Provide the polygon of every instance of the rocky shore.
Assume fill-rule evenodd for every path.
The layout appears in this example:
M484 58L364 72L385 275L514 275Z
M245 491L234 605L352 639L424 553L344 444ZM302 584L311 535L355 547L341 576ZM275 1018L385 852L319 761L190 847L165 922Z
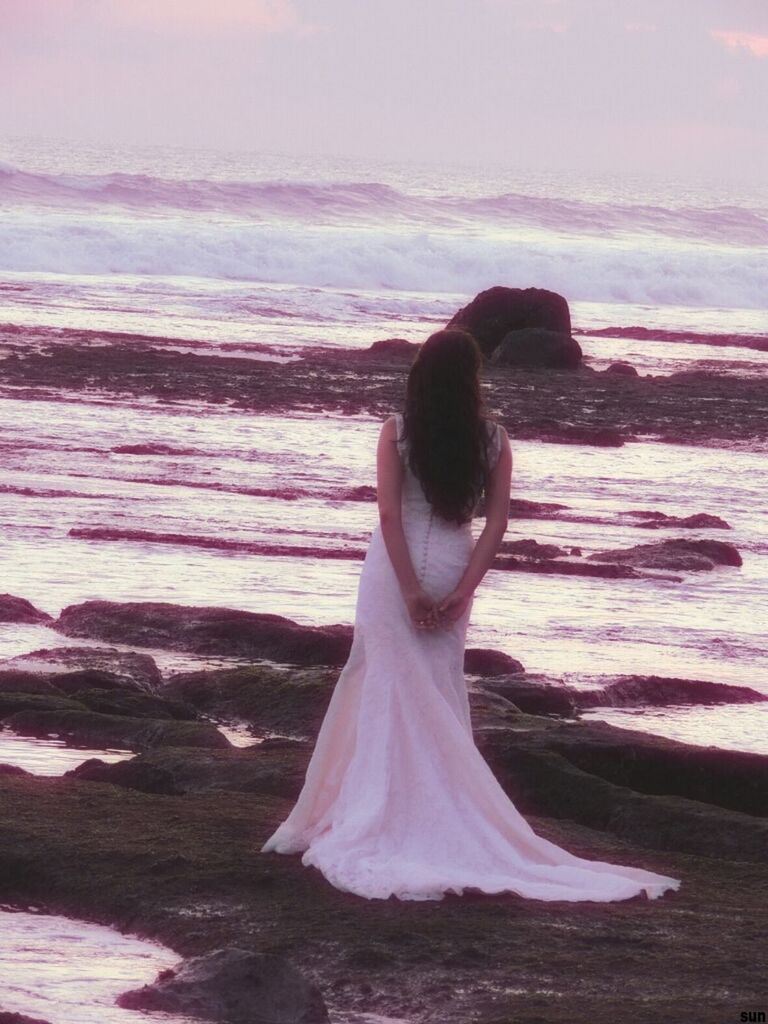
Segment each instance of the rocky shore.
M369 350L326 348L305 349L297 361L285 362L245 357L174 351L172 340L165 349L162 340L89 331L46 331L42 329L12 329L0 326L0 389L17 397L77 396L85 392L118 398L154 398L167 403L204 402L251 412L279 413L325 411L383 417L401 404L406 374L416 348L412 343L375 345ZM717 444L763 442L768 438L768 390L761 378L720 375L714 372L676 373L667 376L631 375L595 371L587 363L571 368L501 365L488 360L483 371L490 413L503 422L511 437L613 447L642 436L683 444Z
M0 899L21 907L29 903L158 939L187 959L183 973L124 997L123 1006L182 1010L194 1004L205 1018L240 1024L257 1020L311 1024L339 1011L375 1012L418 1022L611 1022L628 1016L641 1024L678 1018L718 1023L764 1001L765 953L759 937L767 929L768 757L683 744L580 719L580 710L596 706L763 701L757 691L694 680L633 676L602 677L583 690L535 673L498 651L466 652L475 739L503 786L540 833L583 856L642 866L683 879L681 890L654 901L636 899L612 905L547 903L468 892L436 902L365 901L335 889L297 857L259 854L259 847L292 805L302 783L314 737L331 694L349 631L334 627L304 633L290 665L275 658L275 643L303 628L278 616L256 618L234 610L90 602L65 609L54 624L64 643L0 669L0 725L30 736L57 735L74 747L124 745L136 755L112 765L93 757L61 778L31 776L20 769L0 768ZM160 676L146 647L247 656L246 664ZM216 723L245 723L259 743L235 749ZM3 606L29 618L37 610L12 594ZM263 1016L253 1016L256 985L264 985ZM98 645L78 648L75 637Z

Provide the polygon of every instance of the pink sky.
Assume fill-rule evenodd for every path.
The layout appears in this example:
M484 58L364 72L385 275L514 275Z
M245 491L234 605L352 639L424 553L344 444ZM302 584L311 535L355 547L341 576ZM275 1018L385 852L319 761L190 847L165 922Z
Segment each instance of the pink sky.
M444 161L524 167L768 179L768 0L376 0L0 0L0 135L44 135L111 142L161 143L294 153Z

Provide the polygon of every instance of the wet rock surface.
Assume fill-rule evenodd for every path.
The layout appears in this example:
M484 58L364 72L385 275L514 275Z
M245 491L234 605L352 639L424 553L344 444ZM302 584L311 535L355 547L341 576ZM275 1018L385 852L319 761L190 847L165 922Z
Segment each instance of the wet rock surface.
M129 760L108 764L94 757L66 774L80 780L109 783L113 785L145 792L172 795L218 791L252 793L296 798L301 790L311 749L309 741L274 738L249 748L216 749L156 747Z
M56 675L55 684L59 689L71 688L84 680L100 678L105 688L116 689L121 688L153 692L162 679L153 657L143 653L122 651L115 648L77 646L40 649L5 661L0 669L0 675L13 669L20 671L44 672L51 678Z
M155 983L123 994L117 998L118 1005L128 1009L188 1014L225 1024L328 1024L328 1014L319 989L304 978L295 967L278 956L256 953L245 949L230 948L218 950L189 960L176 972L166 971L161 973Z
M155 746L226 747L230 745L227 739L212 723L158 720L76 710L30 710L19 710L4 719L6 726L19 735L43 738L55 736L69 745L92 748L142 750Z
M260 855L259 847L292 806L293 797L261 789L240 790L236 764L273 758L273 778L286 773L291 758L294 793L311 752L312 744L260 745L251 751L155 750L136 759L189 775L184 794L150 793L70 776L60 779L0 775L0 898L38 901L56 912L88 917L157 938L187 958L233 947L258 955L273 955L290 964L319 989L328 1007L451 1024L532 1019L563 1024L577 1020L588 1002L591 1021L610 1024L620 1002L640 1024L655 1024L671 1011L713 1024L730 1011L734 973L742 1000L760 999L764 967L755 939L767 926L768 871L764 861L766 818L691 797L697 778L722 787L723 802L760 796L765 781L747 791L743 781L768 759L756 757L753 766L726 757L703 768L709 750L663 741L656 753L678 759L654 770L647 737L624 730L517 715L506 728L479 729L477 738L496 775L539 833L582 856L641 866L682 878L682 889L659 900L579 905L523 900L511 894L448 896L441 902L366 901L335 889L296 856ZM207 758L232 758L231 776L206 789ZM677 779L686 796L668 792L668 780ZM654 972L653 999L647 1000L650 963Z
M637 1024L656 1024L670 1016L718 1024L732 1011L734 978L738 978L739 998L751 1004L762 998L764 969L758 937L768 928L768 757L688 745L596 722L578 721L583 707L761 700L755 691L700 681L636 675L593 678L588 689L543 674L525 673L520 663L499 651L469 649L466 670L474 669L469 697L476 740L497 778L538 833L581 856L644 867L683 879L681 889L655 901L632 900L613 904L548 903L469 892L437 902L367 901L337 890L298 857L260 853L260 847L291 808L302 785L320 723L338 677L338 667L256 664L173 674L149 690L111 686L111 672L96 668L55 673L14 669L0 675L0 701L8 700L9 722L27 715L35 733L49 727L94 746L130 739L138 755L111 765L94 757L59 779L0 770L0 899L29 902L153 937L189 959L236 948L251 958L276 957L286 974L298 972L297 990L316 991L334 1012L377 1013L426 1024L504 1024L513 1019L569 1024L582 1019L585 1005L594 1024L614 1024L630 1004ZM251 989L228 983L212 989L184 988L172 998L193 1000L207 1019L240 1021L228 1000ZM264 741L234 749L204 716L247 724ZM177 734L168 746L141 731L213 729L217 746L194 746ZM170 648L184 640L185 619L162 615ZM126 999L169 999L171 976ZM70 689L68 680L80 670L104 684ZM170 717L173 707L198 716L197 721ZM653 998L648 999L648 970L653 970ZM162 706L163 719L141 717ZM33 702L14 712L14 700Z

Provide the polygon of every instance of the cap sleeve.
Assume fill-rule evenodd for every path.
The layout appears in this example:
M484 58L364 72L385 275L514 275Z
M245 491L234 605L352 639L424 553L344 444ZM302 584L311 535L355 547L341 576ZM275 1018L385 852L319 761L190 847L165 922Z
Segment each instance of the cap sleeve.
M488 449L489 468L493 471L499 458L501 445L501 428L497 422L489 422L488 426L490 431Z
M398 412L394 414L396 426L396 442L398 450L401 452L405 449L405 440L403 434L404 423L402 414Z

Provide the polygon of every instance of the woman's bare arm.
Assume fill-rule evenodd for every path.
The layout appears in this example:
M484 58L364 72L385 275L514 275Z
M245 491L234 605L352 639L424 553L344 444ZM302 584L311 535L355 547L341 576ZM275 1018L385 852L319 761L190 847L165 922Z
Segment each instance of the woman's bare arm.
M403 469L397 446L397 427L395 417L388 417L381 429L377 449L377 499L382 535L405 602L412 620L418 627L434 626L436 622L435 601L424 592L415 572L403 529L401 508Z
M478 538L462 578L454 590L438 606L438 611L450 621L460 617L477 587L492 564L500 546L508 525L511 479L513 459L508 436L505 429L499 424L501 434L499 456L487 482L485 503L486 511L485 525Z

